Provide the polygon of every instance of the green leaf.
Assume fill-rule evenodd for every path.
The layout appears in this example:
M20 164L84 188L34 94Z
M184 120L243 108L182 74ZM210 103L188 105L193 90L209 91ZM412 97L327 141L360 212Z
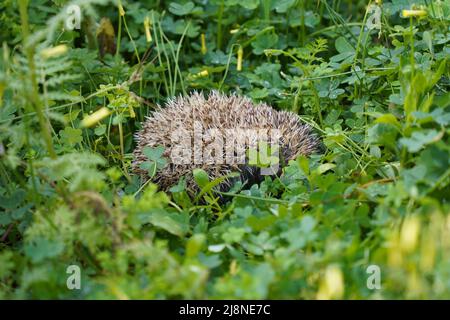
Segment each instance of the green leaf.
M159 146L152 148L147 146L143 148L143 154L150 160L157 161L160 159L164 152L164 148L163 146Z
M152 148L147 146L143 148L143 152L144 154L149 160L142 163L141 163L139 167L144 170L148 171L150 177L153 177L157 170L157 169L161 169L165 167L167 165L168 161L164 158L162 156L164 152L164 148L163 146L159 146Z
M273 7L276 11L278 13L284 13L288 11L288 9L292 7L296 1L297 0L278 0L280 1L276 1Z
M1 225L5 226L9 225L13 220L10 213L6 212L0 212L0 227Z
M200 188L204 188L209 182L209 178L207 173L203 169L199 169L197 168L193 170L193 176L195 181Z
M12 209L16 208L22 203L25 198L26 192L22 189L18 189L14 191L12 195L8 197L4 196L0 196L0 207L6 209Z
M260 0L242 0L238 2L241 6L247 9L252 10L256 9L259 5Z
M430 130L416 131L412 133L411 138L402 138L399 140L401 144L407 148L409 152L413 153L418 151L426 145L437 141L441 139L444 134L433 129Z
M14 210L11 213L11 217L15 219L15 220L19 220L23 218L25 214L33 205L34 204L29 203L24 206Z
M256 88L254 89L248 93L250 97L256 100L262 99L267 97L269 94L269 92L267 88Z
M387 113L378 117L375 121L375 123L381 123L390 124L395 126L399 128L401 127L400 124L397 119L393 114Z
M82 130L80 129L76 129L71 127L67 127L59 132L62 142L67 145L72 146L78 143L82 142L83 138L82 137Z
M189 15L187 14L191 13L195 6L194 2L188 2L184 4L180 4L175 2L170 3L169 7L169 11L174 14L180 16Z
M272 32L273 33L265 33L261 35L260 35L250 44L253 48L253 53L257 55L259 55L263 54L265 49L268 49L275 48L277 44L279 39L277 34Z
M318 165L320 166L316 169L319 175L325 173L327 171L332 169L336 167L336 165L332 163L325 163L320 165Z
M398 136L398 131L396 127L390 124L384 123L378 123L369 128L368 133L368 142L372 144L385 145L395 149L397 134Z
M149 223L156 227L160 228L172 234L177 236L182 237L189 231L189 215L185 213L178 213L168 212L162 209L153 209L149 212L138 213L138 218L141 224Z
M177 20L169 30L175 34L179 35L183 35L185 33L187 37L192 38L199 36L200 26L193 21Z
M338 37L335 42L335 46L337 51L342 54L343 53L353 52L355 51L351 44L349 43L347 39L343 37Z
M0 279L3 279L7 277L13 272L14 272L13 268L15 264L13 260L14 254L13 252L5 249L4 251L0 252Z
M422 38L424 42L427 46L431 54L434 54L434 51L432 37L432 33L429 31L424 31L422 37Z
M195 199L196 203L204 194L206 194L210 193L213 189L213 188L230 178L239 176L239 173L233 172L229 173L229 174L217 177L217 178L209 182L209 181L201 187L201 190L197 195ZM200 177L201 180L203 184L203 181L204 177ZM201 172L200 175L204 175Z
M246 232L246 230L242 228L231 227L222 235L222 239L227 243L239 243L243 238Z
M105 124L101 124L95 128L94 132L97 136L101 136L105 134L106 132L106 126Z
M60 242L56 241L51 241L46 238L40 237L36 237L32 242L25 245L24 248L25 255L29 257L33 263L38 263L43 261L49 258L53 258L61 254L64 248L64 244Z
M157 163L152 161L145 161L139 165L140 169L145 170L148 172L149 177L153 177L155 174L157 170Z
M206 238L204 234L195 234L187 241L186 248L186 257L188 258L192 258L197 256L206 240Z

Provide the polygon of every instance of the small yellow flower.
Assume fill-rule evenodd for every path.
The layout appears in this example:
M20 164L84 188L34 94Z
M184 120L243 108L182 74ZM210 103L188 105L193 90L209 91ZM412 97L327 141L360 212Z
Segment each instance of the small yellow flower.
M130 300L130 299L126 293L117 285L112 281L108 281L107 284L110 293L115 296L115 298L119 299L120 300Z
M150 21L149 17L146 17L144 21L144 26L146 37L146 39L147 43L148 43L152 42L152 38L150 30Z
M236 260L232 260L232 263L231 261L229 269L230 271L228 272L232 275L235 275L237 273L238 269L238 265Z
M416 17L423 17L427 15L427 12L424 10L402 10L402 16L403 18Z
M121 3L119 2L118 6L119 10L119 12L120 16L124 16L125 15L125 11Z
M341 270L338 266L332 265L327 268L324 277L321 282L317 295L317 299L320 300L337 299L341 299L344 293L344 278Z
M86 116L82 121L82 126L85 127L90 127L97 123L106 117L110 115L112 111L109 109L105 107L103 107L101 108L93 113L93 114Z
M239 30L239 28L235 29L231 29L229 32L231 33L229 34L234 34L238 32Z
M205 55L207 51L206 42L205 34L202 33L201 36L201 52L204 56Z
M206 69L203 70L195 74L191 74L187 77L192 80L194 79L197 79L203 77L207 77L209 75L209 71Z
M436 255L436 242L437 242L431 230L427 230L429 231L424 234L421 246L420 264L421 270L426 271L432 271L434 266Z
M413 251L416 247L420 230L420 222L418 218L413 216L406 219L403 223L400 234L400 246L404 252L408 252Z
M237 54L237 71L241 71L242 69L243 53L243 48L241 47L239 47Z
M68 46L64 45L59 45L54 47L45 49L41 51L41 56L46 59L52 57L60 56L68 51Z
M399 237L398 233L392 233L390 236L388 250L388 264L393 267L397 267L402 265L403 261L403 256L402 251L399 244Z
M209 74L208 70L204 70L200 72L196 75L199 77L205 77L209 75Z
M136 116L135 111L134 113L134 108L130 105L129 104L129 108L130 116L131 118L135 118Z

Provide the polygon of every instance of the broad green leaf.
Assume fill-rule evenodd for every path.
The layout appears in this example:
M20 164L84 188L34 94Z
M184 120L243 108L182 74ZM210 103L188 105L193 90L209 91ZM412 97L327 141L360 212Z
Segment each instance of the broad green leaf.
M26 193L23 189L16 189L11 196L0 196L0 207L6 209L13 209L18 207L23 201L25 199Z
M355 51L354 49L347 39L343 37L340 37L336 39L335 44L336 50L340 53L350 53Z
M202 169L194 169L193 172L193 176L195 181L200 188L204 188L209 182L209 178L207 172Z
M206 240L206 238L204 234L195 234L187 241L186 248L186 257L188 258L192 258L198 255L198 254L202 248Z
M400 128L401 126L397 119L393 114L387 113L376 118L375 123L381 123L390 124Z
M278 42L279 38L277 34L273 33L265 33L263 34L258 36L255 40L251 42L251 46L253 47L253 53L257 55L259 55L263 54L265 49L268 49L275 48Z
M149 212L145 212L138 214L138 218L142 224L149 223L170 233L177 236L182 237L189 231L189 216L184 213L173 213L160 209L153 209Z
M326 163L322 164L316 169L319 175L325 173L327 171L332 169L336 167L336 165L332 163Z
M288 11L288 9L292 7L296 1L297 0L279 0L281 1L277 1L273 4L273 8L279 13L284 13Z
M70 127L67 127L59 132L62 142L70 146L72 146L83 141L82 132L82 131L83 130Z
M164 152L164 148L163 146L159 146L152 148L147 146L143 148L143 152L146 157L151 160L156 161L161 157Z
M401 144L405 146L408 150L408 151L413 153L418 151L426 145L437 141L441 139L443 135L443 132L439 132L433 129L430 130L416 131L412 133L411 138L402 138L399 140Z
M260 0L242 0L238 2L241 6L247 9L252 10L256 9L259 5Z
M184 4L180 4L175 2L170 3L169 7L169 11L174 14L179 16L183 16L189 14L194 9L195 5L193 2L190 1Z
M41 237L37 237L30 242L24 245L24 249L25 255L30 258L33 263L38 263L42 262L47 259L56 257L62 253L64 249L64 244L58 241L50 240L46 238Z

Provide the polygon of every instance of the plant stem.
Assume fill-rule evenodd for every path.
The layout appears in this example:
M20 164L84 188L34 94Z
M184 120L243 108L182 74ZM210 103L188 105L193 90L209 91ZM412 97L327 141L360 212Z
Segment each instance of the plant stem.
M121 42L122 24L122 18L119 10L118 15L118 33L117 40L116 53L116 57L118 56L120 52Z
M29 31L28 16L27 9L28 1L24 0L19 0L19 5L22 29L22 41L25 52L28 60L30 77L32 87L31 90L31 103L38 117L39 122L44 139L46 144L47 150L51 158L54 159L56 158L56 154L54 150L52 138L50 130L50 124L48 120L45 116L42 110L42 104L39 97L39 92L34 61L34 56L35 52L34 44L28 44L27 42L29 35Z
M217 30L217 49L220 49L222 45L222 20L223 14L224 4L223 0L222 0L220 5L218 13Z
M301 42L300 42L303 47L305 45L306 37L305 20L305 1L303 0L301 0L300 4L301 6Z

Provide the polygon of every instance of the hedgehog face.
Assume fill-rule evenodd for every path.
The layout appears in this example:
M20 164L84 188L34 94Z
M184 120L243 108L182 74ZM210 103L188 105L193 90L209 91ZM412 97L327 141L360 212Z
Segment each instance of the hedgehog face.
M283 165L300 155L307 156L318 150L319 140L311 131L310 127L301 123L298 115L284 111L277 111L265 104L254 104L250 99L233 95L227 96L214 91L206 97L199 93L194 93L189 96L170 100L164 108L160 107L144 122L142 130L136 134L137 146L134 152L133 170L142 176L144 181L149 179L147 173L139 167L146 159L142 148L163 146L165 150L164 155L169 160L169 164L157 173L154 179L165 191L182 177L186 175L189 188L197 190L192 178L192 170L196 168L204 168L211 180L236 170L241 173L240 180L249 184L262 181L264 174L281 174L281 168L277 167L269 171L253 166L251 155L264 144L270 146L271 150L276 150L279 163ZM219 187L223 190L230 186L232 181L227 181Z

